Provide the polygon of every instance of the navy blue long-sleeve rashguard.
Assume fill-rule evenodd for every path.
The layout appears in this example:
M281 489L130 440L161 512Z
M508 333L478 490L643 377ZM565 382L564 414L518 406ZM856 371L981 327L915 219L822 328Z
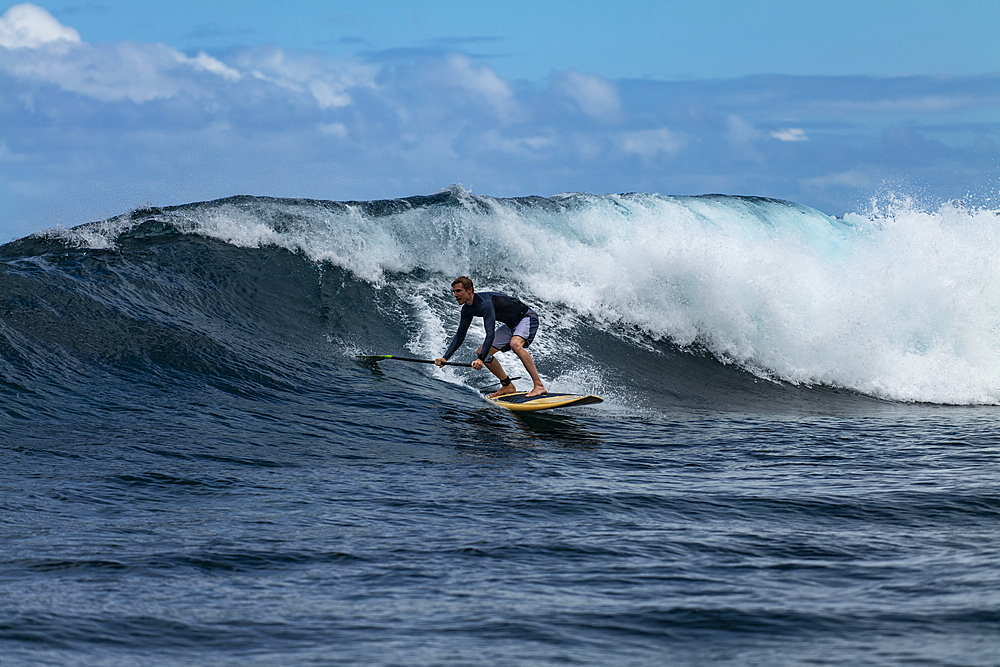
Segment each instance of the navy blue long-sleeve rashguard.
M475 293L472 304L462 306L459 328L443 357L448 360L464 342L473 317L483 317L485 338L477 358L484 361L490 353L495 333L496 321L500 321L513 330L527 314L530 308L518 299L502 293L490 292Z

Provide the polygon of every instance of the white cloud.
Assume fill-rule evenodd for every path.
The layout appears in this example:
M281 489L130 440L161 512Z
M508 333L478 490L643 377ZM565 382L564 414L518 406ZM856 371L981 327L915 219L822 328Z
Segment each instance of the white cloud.
M791 142L808 141L809 139L804 130L800 128L787 128L771 132L770 136L783 142Z
M33 50L18 50L0 54L0 68L28 82L55 85L66 91L80 94L104 102L127 100L138 103L173 97L182 93L197 97L212 96L216 83L198 80L198 74L230 81L240 75L219 63L215 66L207 56L191 58L165 45L125 42L119 44L98 46L82 43L62 52L54 52L45 45Z
M49 84L105 102L124 100L140 103L184 93L205 97L211 94L212 84L203 85L191 73L202 73L232 82L243 78L239 72L204 53L191 57L164 45L127 42L111 45L94 45L83 43L75 29L62 25L45 10L35 5L24 3L12 7L0 17L0 43L6 50L0 52L0 70L32 83Z
M727 135L728 140L733 144L737 146L743 147L760 138L762 133L749 122L744 119L740 116L735 114L731 114L726 117Z
M498 150L504 153L526 157L534 157L543 152L549 151L556 148L559 142L558 137L551 135L506 136L497 128L483 135L480 144L482 148Z
M671 156L675 155L684 147L685 143L683 139L675 133L665 128L638 131L621 133L618 137L618 145L621 152L627 155L637 155L645 159L651 159L662 153Z
M320 80L314 80L309 83L309 90L322 109L343 107L351 104L352 98L345 91L342 87L328 81Z
M475 66L468 57L458 54L450 54L446 60L444 75L455 84L480 95L501 118L509 118L516 110L516 105L513 93L507 81L498 75L489 67L485 65Z
M348 91L353 88L375 89L375 77L378 71L376 67L349 61L326 60L310 54L291 54L275 47L267 47L247 50L237 55L233 64L249 73L252 78L292 91L310 95L321 109L333 109L348 106L354 101Z
M61 25L44 10L33 5L24 4L11 8L0 20L0 40L7 34L16 35L18 44L31 43L34 47L0 50L0 69L28 82L55 85L64 90L105 102L124 100L139 103L185 95L195 98L215 98L225 94L220 86L248 80L262 81L311 96L320 109L335 109L350 105L353 100L347 91L353 87L372 87L377 68L348 62L325 61L315 56L291 56L278 49L259 49L242 52L232 65L201 52L192 57L165 45L128 42L95 45L81 42L76 31Z
M320 124L319 126L320 132L326 135L342 138L346 137L348 134L348 128L342 123L331 123L327 124Z
M73 43L79 43L81 39L77 30L62 25L44 9L29 3L23 3L10 7L0 18L0 47L9 49L36 48L44 44L63 41Z
M566 73L557 81L557 89L564 95L575 101L583 113L598 120L608 121L613 120L618 116L621 110L621 104L616 86L600 76L583 74L574 70Z
M220 76L230 81L239 81L243 76L241 73L227 66L218 60L209 56L203 52L199 52L194 58L185 57L183 54L177 53L178 62L190 64L194 69L219 75Z

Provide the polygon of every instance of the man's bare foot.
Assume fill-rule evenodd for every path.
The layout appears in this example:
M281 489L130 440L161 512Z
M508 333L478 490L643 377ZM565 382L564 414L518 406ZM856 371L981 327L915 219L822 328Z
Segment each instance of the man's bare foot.
M547 393L546 388L542 385L536 385L526 394L525 398L530 398L543 395Z
M517 391L515 387L513 383L501 388L497 391L489 395L489 398L496 398L505 395L514 393Z

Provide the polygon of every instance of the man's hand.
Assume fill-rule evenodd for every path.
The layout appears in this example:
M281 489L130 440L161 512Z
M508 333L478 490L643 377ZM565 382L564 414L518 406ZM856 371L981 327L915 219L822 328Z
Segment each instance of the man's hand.
M477 358L471 363L471 367L477 370L482 370L485 366L484 362L481 359Z
M447 360L444 358L436 358L434 361L435 364L440 367L443 367Z

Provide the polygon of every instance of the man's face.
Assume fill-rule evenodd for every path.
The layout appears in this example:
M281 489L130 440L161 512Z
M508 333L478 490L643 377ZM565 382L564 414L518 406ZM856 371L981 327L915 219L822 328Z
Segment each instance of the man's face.
M462 284L452 285L452 292L459 305L471 305L474 294L474 289L466 289Z

